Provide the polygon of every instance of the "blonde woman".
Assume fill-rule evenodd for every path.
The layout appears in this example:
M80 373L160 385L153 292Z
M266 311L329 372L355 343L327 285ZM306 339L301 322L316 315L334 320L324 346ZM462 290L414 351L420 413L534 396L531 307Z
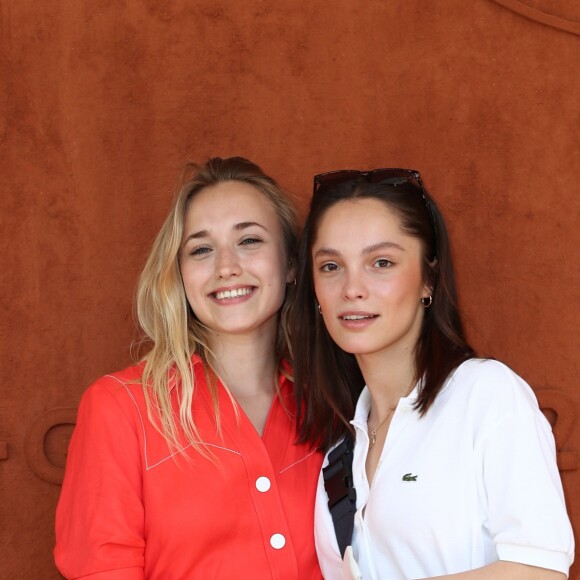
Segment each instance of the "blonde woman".
M140 364L100 379L83 394L68 457L65 478L57 512L55 562L66 578L116 579L253 578L305 579L321 577L314 548L312 524L317 477L323 457L305 444L296 444L295 408L286 341L286 319L294 287L295 213L276 182L244 158L212 158L204 166L193 166L194 174L182 188L154 244L138 285L137 306L140 325L152 345Z

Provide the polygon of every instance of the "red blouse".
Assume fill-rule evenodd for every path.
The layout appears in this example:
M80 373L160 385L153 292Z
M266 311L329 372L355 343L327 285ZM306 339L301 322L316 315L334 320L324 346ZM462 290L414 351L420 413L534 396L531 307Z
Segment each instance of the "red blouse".
M68 578L136 580L164 580L193 578L320 579L321 575L314 547L313 516L315 495L322 456L304 445L296 445L293 412L295 408L291 382L280 374L281 397L273 400L262 438L240 408L238 416L224 387L218 382L218 395L222 433L218 433L202 362L197 357L193 359L196 383L192 411L199 433L214 455L212 462L190 448L188 457L170 453L166 441L148 419L141 385L141 364L99 379L82 397L76 426L69 449L65 477L56 515L56 537L55 560L60 571ZM173 387L172 398L177 400L178 389Z

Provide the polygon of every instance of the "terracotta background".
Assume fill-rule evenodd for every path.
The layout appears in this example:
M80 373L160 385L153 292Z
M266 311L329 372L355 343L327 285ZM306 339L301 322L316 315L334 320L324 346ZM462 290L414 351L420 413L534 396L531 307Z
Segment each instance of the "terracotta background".
M178 170L184 160L240 154L255 160L295 193L304 211L314 173L338 168L417 167L447 216L453 238L462 301L473 342L482 354L503 359L532 384L555 427L562 476L576 532L580 530L580 430L574 426L580 409L578 341L579 305L580 181L580 4L575 0L378 0L325 2L286 0L125 0L59 1L6 0L0 4L0 231L2 246L0 340L0 578L59 579L52 563L53 520L68 440L80 394L96 377L129 364L133 337L132 300L136 278L170 202Z

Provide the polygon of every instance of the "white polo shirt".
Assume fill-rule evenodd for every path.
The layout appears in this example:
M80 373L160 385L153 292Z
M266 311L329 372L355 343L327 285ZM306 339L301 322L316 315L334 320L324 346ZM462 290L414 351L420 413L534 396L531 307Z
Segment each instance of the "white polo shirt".
M531 388L505 365L491 360L473 359L464 363L450 376L428 413L422 419L412 407L417 395L417 388L407 397L401 399L394 414L382 454L370 490L365 468L369 442L367 428L371 399L367 387L360 395L352 423L356 431L353 471L357 497L353 551L364 580L409 580L456 573L481 567L501 559L560 571L566 574L574 558L574 541L555 458L555 445L550 425L541 412ZM345 577L321 475L319 482L315 514L315 533L318 556L325 578L333 580Z

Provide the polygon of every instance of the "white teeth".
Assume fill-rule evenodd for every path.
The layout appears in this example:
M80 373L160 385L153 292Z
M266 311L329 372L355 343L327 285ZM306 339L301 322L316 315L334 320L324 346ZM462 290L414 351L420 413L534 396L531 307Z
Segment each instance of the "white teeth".
M217 292L215 295L216 299L220 300L225 299L235 298L241 296L249 295L252 291L252 289L247 287L246 288L242 288Z
M342 317L345 320L361 320L370 318L374 318L373 317L372 315L346 315Z

